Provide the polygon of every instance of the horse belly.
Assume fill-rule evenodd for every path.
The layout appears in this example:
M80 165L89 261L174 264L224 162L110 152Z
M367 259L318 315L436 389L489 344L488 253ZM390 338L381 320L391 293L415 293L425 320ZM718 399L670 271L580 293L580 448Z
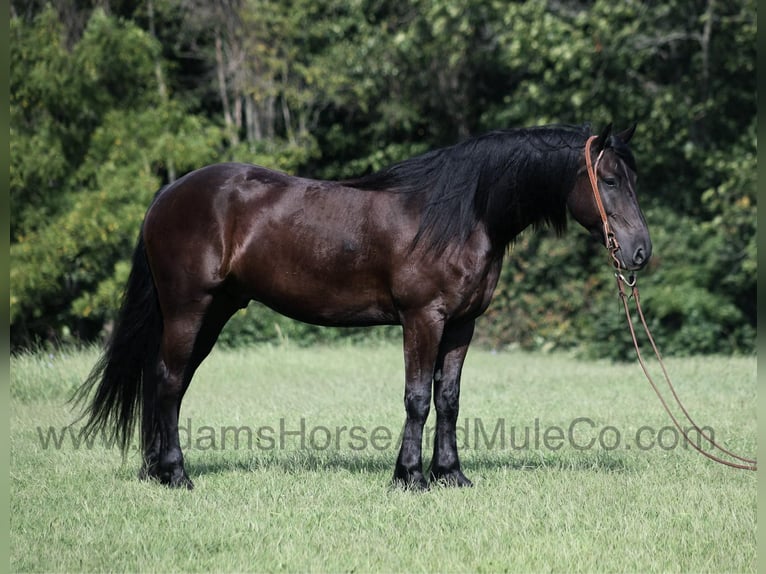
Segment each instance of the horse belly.
M391 297L385 255L351 233L313 229L309 236L293 228L289 235L269 233L255 233L231 270L235 283L246 297L263 303L280 313L305 322L329 326L359 326L398 323L398 316Z

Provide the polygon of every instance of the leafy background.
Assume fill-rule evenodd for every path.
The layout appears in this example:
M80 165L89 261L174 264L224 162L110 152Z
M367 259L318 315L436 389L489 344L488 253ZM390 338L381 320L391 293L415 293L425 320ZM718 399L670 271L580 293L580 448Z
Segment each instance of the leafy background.
M592 123L595 130L612 121L618 129L639 122L633 145L639 166L639 195L654 241L654 258L641 279L643 301L664 354L754 353L756 314L756 1L584 2L573 0L509 2L494 0L215 0L11 1L10 151L11 241L11 336L13 346L97 340L109 334L128 269L128 259L146 207L158 187L204 164L227 160L248 161L311 177L340 178L358 175L435 147L494 128L553 123ZM510 251L492 307L480 323L476 338L493 347L517 346L530 349L570 349L587 356L625 357L629 350L604 252L573 224L562 241L549 233L523 233ZM234 316L220 340L231 346L290 338L299 342L393 337L396 329L348 330L323 329L291 322L256 304Z

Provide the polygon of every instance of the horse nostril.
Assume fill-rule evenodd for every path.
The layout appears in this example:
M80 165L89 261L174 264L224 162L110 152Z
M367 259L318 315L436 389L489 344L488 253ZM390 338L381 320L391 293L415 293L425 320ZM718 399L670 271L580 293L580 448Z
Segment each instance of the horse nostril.
M646 260L645 252L643 247L638 247L634 253L633 258L633 264L640 266L644 264Z

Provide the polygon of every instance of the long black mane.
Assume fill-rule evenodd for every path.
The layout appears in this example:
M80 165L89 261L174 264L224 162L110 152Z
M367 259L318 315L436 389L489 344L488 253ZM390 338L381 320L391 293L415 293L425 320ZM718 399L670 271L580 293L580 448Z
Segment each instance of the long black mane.
M402 193L403 199L421 210L422 216L419 230L414 243L425 242L430 249L440 252L456 240L466 240L477 224L483 221L495 246L504 247L527 225L541 226L550 225L560 233L566 228L566 197L573 187L582 159L585 142L590 134L590 126L547 126L493 131L401 162L375 173L342 183L347 186L368 190L384 190Z

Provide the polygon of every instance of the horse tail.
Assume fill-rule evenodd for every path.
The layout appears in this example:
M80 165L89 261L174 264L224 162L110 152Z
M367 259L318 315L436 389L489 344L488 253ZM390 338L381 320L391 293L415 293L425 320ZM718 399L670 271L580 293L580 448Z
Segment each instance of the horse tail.
M163 324L156 288L146 254L142 231L132 257L132 266L116 324L111 337L102 355L87 378L71 398L78 406L86 401L95 387L95 393L78 420L88 417L82 431L86 437L96 432L103 432L112 444L118 444L124 457L129 450L136 422L143 415L144 424L142 442L145 447L154 417L153 411L157 380L155 375Z

